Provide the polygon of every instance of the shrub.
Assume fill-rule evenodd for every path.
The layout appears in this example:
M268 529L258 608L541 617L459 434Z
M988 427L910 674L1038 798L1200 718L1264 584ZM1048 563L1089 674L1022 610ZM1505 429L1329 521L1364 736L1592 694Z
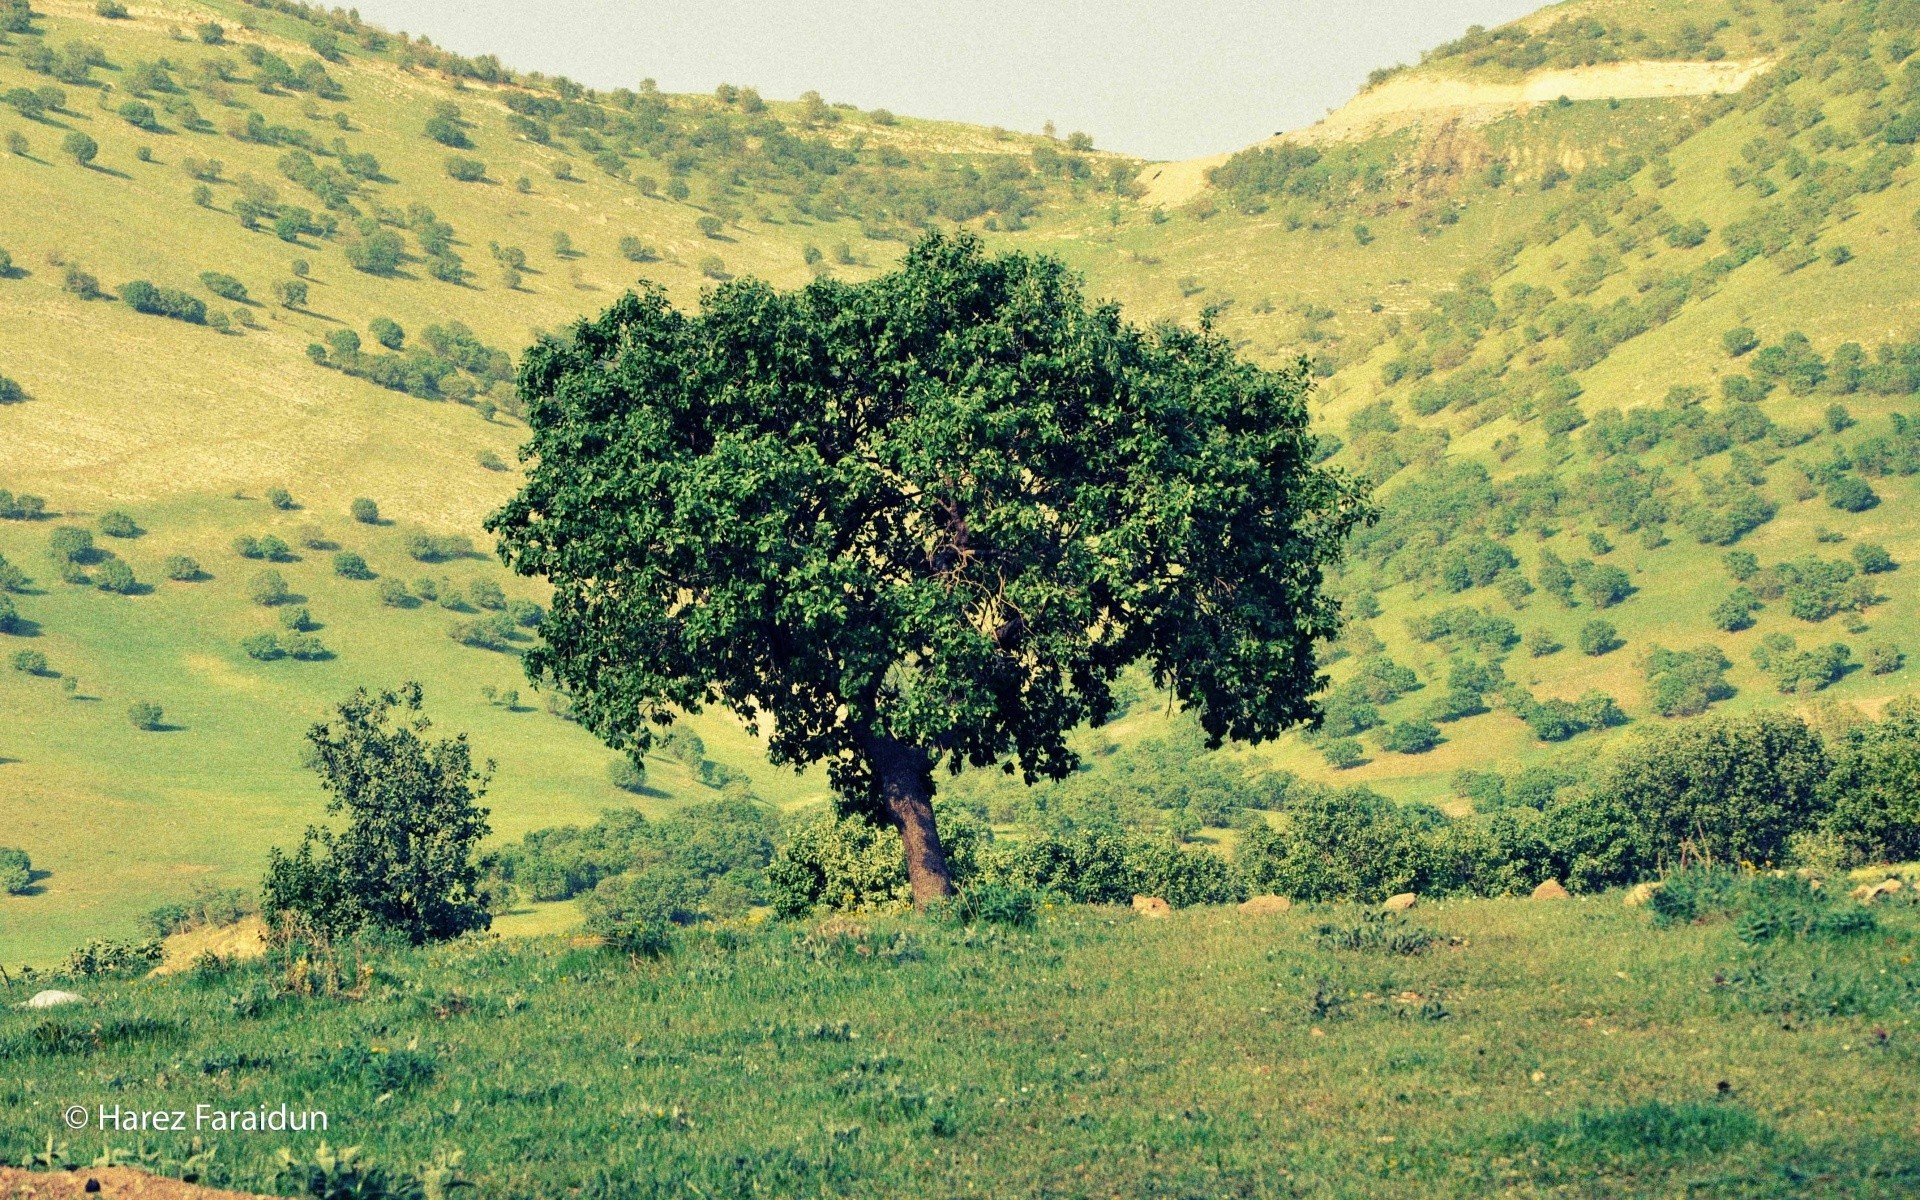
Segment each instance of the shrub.
M398 323L387 317L376 317L369 324L369 329L377 342L388 350L397 351L403 347L405 340L405 331Z
M163 709L159 705L145 701L140 701L131 705L128 710L128 719L135 729L146 731L156 731L162 727L164 715Z
M1360 900L1373 901L1397 892L1425 889L1431 876L1431 855L1420 826L1408 811L1366 788L1312 790L1288 808L1282 829L1257 826L1245 833L1237 856L1250 891L1279 894L1310 901Z
M101 533L107 536L118 538L132 538L140 535L142 531L131 516L122 510L110 510L99 517L97 524Z
M411 533L405 538L404 545L408 555L418 561L436 563L471 556L473 552L471 539L457 535L432 535L424 533Z
M646 786L646 773L643 765L635 763L631 757L623 756L608 763L608 780L615 788L625 791L637 793L642 792Z
M262 632L243 638L240 644L242 649L249 657L259 661L276 661L285 655L277 637L269 632Z
M1851 548L1850 555L1858 569L1864 574L1878 574L1895 570L1897 565L1886 548L1879 543L1857 543Z
M154 130L158 128L157 117L154 108L143 102L131 99L121 103L116 110L118 116L135 127L147 130Z
M1749 588L1739 586L1709 612L1710 619L1716 628L1725 632L1737 632L1751 627L1754 623L1753 614L1763 607L1757 595Z
M349 551L340 551L333 556L332 565L335 574L344 578L362 581L372 579L374 575L363 555Z
M1865 652L1865 664L1869 672L1874 675L1886 675L1900 670L1904 665L1904 654L1898 647L1889 643L1876 643L1868 646Z
M286 580L279 572L270 569L257 574L250 579L248 586L248 594L253 603L263 606L276 606L287 602L291 594Z
M374 500L366 498L356 498L350 504L350 514L353 520L365 524L376 525L380 523L380 516L377 504Z
M1728 698L1734 694L1723 675L1733 665L1715 645L1702 645L1690 651L1669 651L1659 647L1653 649L1646 663L1649 702L1656 712L1667 717L1693 716L1706 711L1711 703Z
M1760 340L1755 331L1749 327L1740 326L1729 329L1723 334L1721 339L1723 348L1728 355L1736 358L1744 355L1759 346Z
M636 237L629 235L619 239L618 248L622 256L632 262L641 263L655 261L658 257L655 251Z
M288 511L297 507L289 491L282 487L271 487L265 490L265 497L273 508L283 511Z
M108 19L128 19L129 13L125 6L115 0L96 0L95 9L96 15Z
M467 597L478 608L495 611L503 611L507 607L505 595L499 585L490 580L480 579L472 582L467 589Z
M1855 474L1841 474L1830 480L1825 489L1825 498L1829 505L1839 510L1856 513L1875 507L1879 502L1879 497L1865 480Z
M0 892L16 895L26 893L32 881L32 871L29 856L25 851L10 847L0 847Z
M1440 732L1437 726L1428 721L1402 721L1394 723L1382 738L1382 747L1388 751L1406 754L1422 754L1434 748L1440 742Z
M484 180L486 173L486 164L480 160L462 156L449 156L445 162L446 174L457 181L474 182Z
M431 117L425 124L424 131L427 137L436 142L454 149L464 149L472 147L472 143L460 126L457 115L452 116L442 113Z
M718 238L721 234L723 227L723 223L718 217L707 215L696 219L696 226L703 235L711 239Z
M225 299L238 303L246 303L249 299L247 290L243 282L233 276L218 272L210 271L202 273L200 277L204 286L212 293Z
M90 165L96 158L99 150L98 143L88 135L76 130L68 132L62 142L62 150L78 164L84 166Z
M635 957L657 957L671 950L674 927L693 923L700 918L681 876L674 872L652 871L634 875L623 875L605 879L581 901L585 932L603 939L610 949Z
M946 905L942 915L953 923L1000 925L1017 928L1027 928L1034 924L1038 907L1038 898L1032 890L984 881L965 887Z
M49 553L57 562L82 563L92 561L95 551L91 532L74 526L61 526L54 529L49 536Z
M383 604L390 607L411 607L415 602L404 583L392 577L382 578L377 590L377 595Z
M95 584L100 590L125 595L132 594L139 590L139 585L132 569L125 561L118 558L109 558L100 565L95 577Z
M454 623L449 629L449 637L462 644L474 648L501 651L511 649L512 623L502 616Z
M150 315L158 315L195 324L206 324L207 311L205 303L197 298L176 289L161 288L141 279L122 284L119 290L122 301L135 311Z
M33 675L45 675L49 669L49 661L43 652L28 650L23 650L13 654L10 661L14 670Z
M305 309L308 298L308 284L299 280L286 280L276 283L274 289L276 298L283 308L297 311Z
M698 265L701 273L704 277L718 281L723 281L731 277L726 272L724 261L718 255L708 255L701 258Z
M1320 750L1325 761L1336 769L1344 770L1359 766L1364 760L1364 748L1356 738L1331 738L1321 744Z
M528 628L536 627L543 618L544 612L538 604L523 600L511 600L507 603L505 611L509 619L517 626Z
M0 592L0 633L13 634L19 633L23 625L14 601L7 595Z
M184 555L171 555L164 560L162 570L166 578L173 581L197 581L201 576L201 565L192 557Z
M293 561L294 556L289 545L282 539L275 535L264 535L257 544L261 557L271 561L282 562Z
M1600 656L1619 648L1624 644L1618 636L1617 628L1609 621L1596 619L1585 623L1579 631L1578 644L1582 653L1592 656Z

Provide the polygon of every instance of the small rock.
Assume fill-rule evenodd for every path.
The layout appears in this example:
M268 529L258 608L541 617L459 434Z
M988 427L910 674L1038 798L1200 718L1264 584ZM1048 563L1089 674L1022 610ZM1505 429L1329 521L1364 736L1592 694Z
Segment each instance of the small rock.
M20 1007L32 1009L50 1008L68 1004L85 1002L82 996L69 992L57 990L43 990L25 1001Z
M1418 902L1417 894L1412 892L1405 892L1393 896L1384 901L1383 910L1396 912L1405 911L1414 907Z
M1265 915L1290 911L1291 905L1290 898L1278 895L1269 894L1252 897L1238 906L1240 912L1251 915Z
M1566 900L1571 898L1570 894L1557 879L1549 879L1536 887L1531 893L1531 900Z
M1644 906L1650 902L1654 894L1664 886L1662 882L1654 881L1640 883L1631 888L1626 895L1624 901L1625 906L1630 907Z
M1902 881L1896 878L1890 878L1877 885L1876 892L1882 895L1889 895L1899 892L1903 886Z
M1881 893L1877 885L1867 884L1862 884L1851 890L1849 894L1850 898L1860 902L1870 904L1877 900Z
M1147 918L1168 918L1171 914L1170 906L1163 898L1146 896L1137 894L1132 897L1132 907L1140 915Z

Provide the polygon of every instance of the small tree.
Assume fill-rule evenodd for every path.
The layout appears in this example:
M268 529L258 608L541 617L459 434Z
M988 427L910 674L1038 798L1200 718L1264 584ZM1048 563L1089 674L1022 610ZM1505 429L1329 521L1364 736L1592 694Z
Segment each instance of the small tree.
M166 578L173 581L197 581L201 575L200 565L194 558L184 555L170 555L163 561L163 572Z
M298 311L305 308L308 298L308 284L299 280L286 280L276 283L274 288L276 299L285 308Z
M465 734L430 741L420 684L406 683L397 690L371 693L362 688L338 706L334 720L313 726L307 734L330 815L346 814L345 830L310 827L292 857L273 849L262 889L262 909L271 920L297 915L324 932L339 934L366 927L395 931L418 943L487 928L490 921L473 853L489 831L487 810L479 805L494 764L475 770Z
M376 317L369 324L369 331L380 345L389 350L398 351L403 347L405 340L405 331L398 323L387 317Z
M109 558L100 565L95 577L95 584L100 590L128 596L138 591L140 586L130 565L123 560L116 557Z
M1582 653L1592 656L1604 655L1624 644L1618 637L1617 629L1610 621L1595 619L1584 624L1579 631L1578 644Z
M475 182L483 180L486 175L486 165L482 160L461 156L450 156L446 161L446 172L453 179L464 182Z
M372 525L378 525L381 520L377 503L370 498L355 498L350 505L350 514L353 520L362 523Z
M366 580L373 578L374 574L363 556L355 552L342 551L333 555L332 564L335 574L347 579Z
M79 165L87 166L93 163L99 151L98 143L94 139L78 130L69 132L62 141L62 150Z
M281 487L271 487L265 490L265 496L270 505L279 510L288 511L297 507L288 489Z
M149 701L139 701L131 705L128 710L128 718L133 727L142 731L156 731L162 727L164 713L162 707Z
M291 593L286 580L277 570L267 570L257 574L250 579L248 587L249 598L256 604L270 607L286 603Z
M26 893L32 881L32 870L29 856L25 851L11 847L0 847L0 892L16 895Z
M44 653L31 650L23 650L13 654L10 661L13 668L17 671L36 676L47 674L49 669L49 661Z
M98 527L101 533L107 536L118 538L131 538L139 536L142 532L132 517L122 510L111 510L101 515L98 521Z

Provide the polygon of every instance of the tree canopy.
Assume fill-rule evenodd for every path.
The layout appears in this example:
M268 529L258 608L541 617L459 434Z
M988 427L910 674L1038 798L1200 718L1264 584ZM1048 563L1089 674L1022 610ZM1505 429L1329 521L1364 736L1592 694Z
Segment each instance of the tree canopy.
M1046 257L989 256L972 237L931 235L913 247L899 270L859 285L826 278L788 293L747 278L716 287L690 315L650 285L529 350L519 378L531 428L526 488L488 521L511 568L550 580L555 594L528 672L567 691L582 722L616 748L642 749L677 713L719 703L766 730L772 761L799 767L823 761L847 806L887 819L902 832L916 901L945 893L948 878L931 808L934 769L999 764L1032 782L1074 769L1067 731L1111 716L1117 674L1137 661L1197 712L1209 739L1266 740L1316 716L1314 642L1338 630L1338 609L1321 585L1346 533L1370 512L1357 484L1314 463L1305 363L1270 372L1244 362L1212 328L1132 327L1113 305L1089 305L1066 267Z

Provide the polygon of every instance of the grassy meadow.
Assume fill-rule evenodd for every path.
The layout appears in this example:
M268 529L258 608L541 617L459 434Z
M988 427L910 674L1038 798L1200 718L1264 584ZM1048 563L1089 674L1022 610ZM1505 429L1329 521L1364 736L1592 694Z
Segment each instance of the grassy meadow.
M271 991L300 970L281 963L207 967L164 981L90 981L87 1009L0 1015L0 1154L53 1151L70 1162L146 1160L174 1174L194 1149L185 1133L127 1137L58 1130L67 1104L237 1109L281 1103L328 1112L329 1141L402 1178L456 1153L476 1195L1546 1196L1902 1196L1920 1186L1914 1029L1920 908L1880 905L1876 931L1837 940L1745 945L1728 922L1659 929L1615 893L1567 902L1478 901L1425 904L1386 927L1416 953L1327 947L1370 921L1351 905L1253 917L1227 909L1190 909L1158 922L1095 906L1046 911L1033 929L957 928L914 918L734 927L689 934L667 958L633 962L559 938L463 942L420 952L341 956L349 994L305 998ZM203 1134L203 1182L274 1191L277 1150L313 1156L317 1135Z

